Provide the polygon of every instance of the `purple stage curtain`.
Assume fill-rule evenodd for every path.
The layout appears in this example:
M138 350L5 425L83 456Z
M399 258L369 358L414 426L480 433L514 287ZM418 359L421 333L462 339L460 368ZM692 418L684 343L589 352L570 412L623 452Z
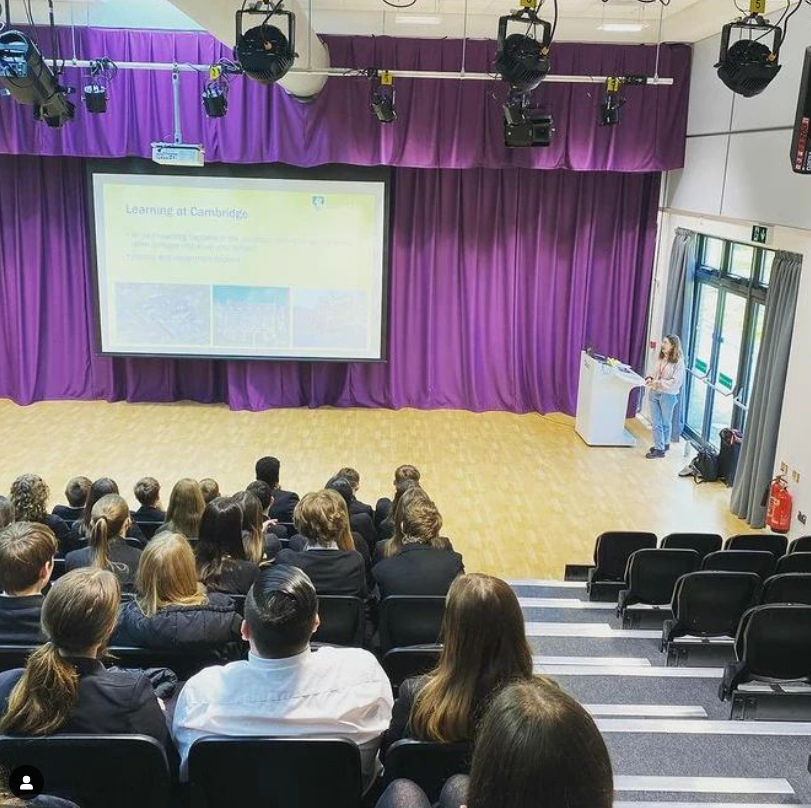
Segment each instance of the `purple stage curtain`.
M580 351L587 344L636 365L643 350L654 247L660 175L560 171L397 169L394 174L388 363L302 363L261 361L114 359L97 356L95 347L84 160L4 156L0 162L0 395L22 403L46 399L84 399L223 402L236 409L323 405L574 412Z
M331 78L313 104L304 105L288 97L280 88L263 86L243 77L233 83L228 116L217 121L205 118L200 99L203 77L190 72L181 75L183 135L186 142L205 144L207 160L234 163L280 162L300 166L336 163L424 168L495 168L510 167L647 172L683 167L689 87L690 46L664 44L660 52L660 75L676 79L673 87L628 87L620 127L598 127L596 121L603 88L595 84L546 84L535 93L536 101L555 116L556 135L551 148L509 150L503 144L504 81L396 80L399 121L382 127L369 111L369 80L362 78ZM150 142L171 139L173 128L170 72L121 71L111 86L109 110L104 116L88 114L77 100L77 119L56 132L32 121L31 108L17 105L11 98L0 98L0 153L89 157L151 156ZM81 28L76 30L76 53L80 59L108 57L118 61L148 61L210 64L231 52L209 34ZM452 71L461 68L462 41L329 36L328 41L333 66L352 68L380 67ZM552 51L553 73L597 75L653 74L656 64L655 46L560 43ZM493 41L468 41L465 68L470 72L491 72L495 48ZM66 69L65 84L80 88L83 84L79 69ZM63 55L73 55L71 30L60 30Z

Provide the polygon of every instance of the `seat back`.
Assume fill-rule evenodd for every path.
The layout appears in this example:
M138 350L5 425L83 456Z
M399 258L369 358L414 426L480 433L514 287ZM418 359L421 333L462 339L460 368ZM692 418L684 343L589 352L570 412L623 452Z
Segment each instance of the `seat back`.
M360 598L352 596L318 595L318 612L320 620L320 625L318 630L312 638L314 642L341 646L350 646L361 647L364 636L364 603Z
M661 548L666 549L688 549L695 550L702 559L711 552L716 552L722 550L723 540L719 534L707 533L671 533L664 537L661 542Z
M33 766L42 773L48 794L58 793L86 808L145 808L167 808L170 796L170 774L164 749L154 738L138 735L66 735L44 737L18 737L0 736L0 765L9 772L21 765Z
M785 573L772 576L765 581L760 599L760 604L789 603L811 605L811 573Z
M745 572L755 572L764 580L774 573L775 565L775 558L772 553L765 551L741 550L724 550L709 554L702 562L702 570L732 571Z
M189 751L190 808L219 808L257 806L264 808L360 808L362 790L360 754L357 746L350 741L341 739L276 738L258 737L235 738L205 737L195 742Z
M445 607L445 598L440 596L390 596L382 600L380 611L379 629L381 648L384 654L392 648L419 645L434 644L439 642L441 628Z
M677 583L673 593L672 607L674 619L679 634L711 637L720 636L735 637L740 620L743 614L756 603L761 587L761 578L755 572L697 571L683 576Z
M741 534L729 537L724 545L724 550L740 550L767 551L772 553L776 559L784 555L787 551L788 541L785 536L776 534Z
M225 660L211 648L195 649L188 648L164 649L153 649L119 646L109 648L110 661L117 667L122 668L144 669L153 668L167 668L173 671L181 681L185 681L195 674L208 667L224 664Z
M811 552L790 552L778 560L776 570L776 574L791 573L811 573Z
M468 744L444 744L406 739L394 743L387 751L385 765L385 782L389 783L402 778L410 780L421 787L431 803L437 802L444 784L448 778L456 774L465 774L469 772L472 749Z
M744 663L748 678L772 681L791 681L811 678L811 605L770 604L755 607L746 612L741 621L736 639L736 654L739 660Z
M625 600L625 604L638 603L657 605L670 604L676 582L681 576L696 570L700 562L699 554L695 550L683 549L645 549L634 552L629 559L626 574L626 581L628 585L628 595Z
M630 556L638 550L656 548L657 538L655 534L646 532L612 531L602 533L597 539L594 552L595 568L591 574L590 581L624 581L625 572Z
M807 552L811 552L811 535L800 537L792 541L788 549L788 553Z
M442 648L438 643L434 645L416 646L401 648L393 648L384 655L382 665L393 686L397 687L408 678L425 674L434 669L438 663Z
M31 652L35 650L36 646L15 645L0 645L0 672L24 667L27 659Z
M50 580L53 582L64 575L66 570L66 563L64 558L53 558L53 569Z
M143 534L146 541L151 540L154 536L158 529L164 522L158 521L135 520L135 522Z

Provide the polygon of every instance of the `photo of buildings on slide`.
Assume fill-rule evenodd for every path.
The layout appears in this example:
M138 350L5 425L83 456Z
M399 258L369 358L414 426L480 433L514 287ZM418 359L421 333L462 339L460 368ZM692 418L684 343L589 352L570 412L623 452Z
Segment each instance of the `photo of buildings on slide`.
M211 316L210 287L192 284L175 284L119 282L115 285L116 339L120 345L201 346L210 344L210 322Z
M214 285L213 290L214 322L213 341L215 346L247 349L290 346L290 289L277 287L221 286Z
M366 348L368 336L369 296L365 290L313 289L296 289L293 293L293 343L295 347L316 347L339 346L344 349Z

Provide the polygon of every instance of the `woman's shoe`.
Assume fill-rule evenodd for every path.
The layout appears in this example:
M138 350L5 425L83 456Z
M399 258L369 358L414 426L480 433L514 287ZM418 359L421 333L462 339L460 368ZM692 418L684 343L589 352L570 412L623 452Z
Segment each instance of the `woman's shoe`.
M648 459L661 458L665 457L665 450L659 450L655 448L655 447L648 451L648 453L644 456Z

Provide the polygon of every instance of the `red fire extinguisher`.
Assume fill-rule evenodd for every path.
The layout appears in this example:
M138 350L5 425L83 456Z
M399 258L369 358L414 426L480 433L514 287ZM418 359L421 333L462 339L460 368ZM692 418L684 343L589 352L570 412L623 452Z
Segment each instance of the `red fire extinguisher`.
M775 532L784 533L788 532L791 525L793 499L788 489L788 484L784 476L780 475L773 480L770 485L766 523Z

